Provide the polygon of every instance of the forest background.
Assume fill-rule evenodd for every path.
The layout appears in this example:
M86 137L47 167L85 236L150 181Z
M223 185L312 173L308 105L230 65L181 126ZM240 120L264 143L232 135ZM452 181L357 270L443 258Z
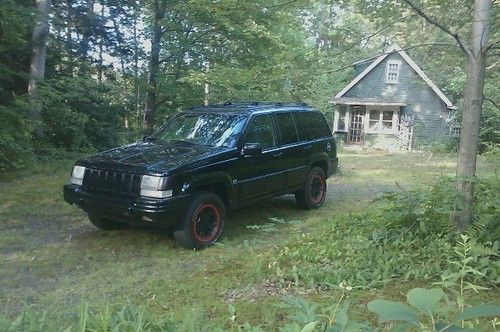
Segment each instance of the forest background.
M378 55L395 42L405 49L432 79L458 107L459 115L462 109L466 72L466 57L452 37L429 23L403 1L351 0L340 1L296 0L217 1L191 0L174 1L156 0L42 0L49 4L48 35L34 33L34 27L41 19L34 0L2 0L0 7L0 170L23 168L35 160L56 158L69 152L91 152L138 140L164 122L169 115L191 106L201 104L207 99L211 103L246 100L304 101L331 115L331 99L353 76L352 63ZM500 53L492 51L487 58L483 108L480 136L480 152L500 142L500 91L498 87L500 72ZM468 37L472 19L473 1L424 0L418 2L418 6L452 31ZM46 38L47 44L44 75L37 81L36 104L27 96L32 54L40 43L40 38ZM494 1L492 11L491 40L498 40L499 4Z

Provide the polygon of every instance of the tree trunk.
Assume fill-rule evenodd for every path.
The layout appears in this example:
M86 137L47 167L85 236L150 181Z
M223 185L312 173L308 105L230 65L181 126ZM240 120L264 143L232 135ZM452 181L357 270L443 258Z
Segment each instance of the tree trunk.
M73 75L73 54L72 49L73 51L72 29L73 22L72 7L72 0L66 0L66 8L67 12L66 21L67 26L66 27L66 40L67 62L67 68L68 76L72 77Z
M105 5L104 1L100 1L101 11L100 9L101 30L101 34L99 40L99 55L98 62L99 60L98 69L98 82L100 83L102 82L103 74L103 62L104 44L104 40L105 20L105 10Z
M30 117L33 122L34 129L33 133L35 139L41 139L43 136L43 131L41 121L41 112L42 106L39 99L38 86L39 82L44 79L47 44L47 41L49 33L49 15L51 4L51 0L36 0L38 18L37 19L33 30L32 39L32 54L30 68L30 74L28 86L28 96L31 104Z
M457 167L457 176L456 183L457 195L454 210L452 214L452 220L460 231L464 230L472 221L473 214L474 192L474 186L476 167L480 120L483 98L483 89L485 76L486 50L485 46L488 40L490 15L492 2L491 0L475 0L475 6L472 29L470 52L468 56L468 66L461 131L459 153Z
M144 116L145 134L150 135L153 131L155 114L157 106L157 80L160 61L159 60L161 44L161 40L163 33L161 25L161 21L164 16L164 12L160 7L159 0L155 0L153 6L154 13L153 32L151 43L151 52L149 62L149 73L146 106Z
M93 31L87 27L83 32L81 38L79 45L79 55L82 60L79 64L79 68L78 73L79 71L80 76L85 76L88 71L88 64L87 62L90 49L90 43ZM86 5L86 11L84 15L87 15L89 24L95 29L95 15L94 10L95 0L87 0Z

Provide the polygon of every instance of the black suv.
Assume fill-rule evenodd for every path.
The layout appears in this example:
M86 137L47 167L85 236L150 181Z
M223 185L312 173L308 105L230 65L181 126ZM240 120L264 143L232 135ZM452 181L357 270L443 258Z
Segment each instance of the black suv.
M293 193L299 206L306 209L318 208L324 203L327 187L326 180L337 168L336 144L323 115L304 104L254 102L195 107L174 116L154 134L137 143L112 149L78 161L72 170L70 183L64 186L64 198L68 203L77 205L85 211L94 225L105 230L121 227L125 224L156 225L175 228L174 235L177 242L186 248L201 248L214 243L221 235L226 217L226 209L239 207L256 201L289 193Z

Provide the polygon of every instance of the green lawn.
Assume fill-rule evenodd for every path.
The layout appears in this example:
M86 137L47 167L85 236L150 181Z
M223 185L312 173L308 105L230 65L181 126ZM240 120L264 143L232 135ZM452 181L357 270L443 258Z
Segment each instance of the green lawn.
M130 228L125 230L107 232L101 231L92 226L80 210L65 203L62 198L62 186L67 181L72 162L64 162L41 165L33 169L33 176L26 171L4 174L0 186L0 316L12 318L27 308L48 312L53 318L62 319L84 299L92 303L94 308L101 308L107 303L131 303L138 306L147 305L153 313L177 320L189 320L199 328L210 331L213 326L229 327L229 303L236 307L238 321L259 325L265 329L274 329L285 320L284 310L276 305L286 296L300 296L322 303L330 303L339 292L273 282L267 259L281 250L283 245L301 233L321 235L322 227L334 217L370 209L369 203L384 192L408 188L431 182L441 175L453 175L455 168L454 158L434 156L428 153L396 154L343 152L340 156L340 173L328 180L329 190L327 200L321 209L313 211L296 210L292 196L281 197L229 213L224 239L216 246L200 251L189 251L176 246L170 234L153 229ZM389 287L359 290L356 296L361 305L385 292L400 297L416 283L398 283ZM484 175L491 174L492 170L480 161L478 173ZM500 292L496 291L490 297L497 300Z

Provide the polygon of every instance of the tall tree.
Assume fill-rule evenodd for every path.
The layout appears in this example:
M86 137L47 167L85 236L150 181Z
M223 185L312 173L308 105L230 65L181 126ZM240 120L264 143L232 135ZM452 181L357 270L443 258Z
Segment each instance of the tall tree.
M149 57L149 73L146 106L144 116L145 130L145 134L151 134L153 130L155 114L157 106L157 94L158 74L160 63L161 40L164 33L162 26L162 21L165 17L165 5L163 0L153 0L152 5L152 15L153 17L151 37L151 51Z
M470 45L466 52L468 58L467 77L464 104L464 111L462 117L462 128L457 169L457 178L456 187L458 191L456 208L452 216L453 220L461 231L471 223L473 214L474 188L474 178L476 170L477 157L479 138L480 120L483 101L483 92L485 77L486 55L487 57L489 29L492 0L476 0L473 19Z
M473 220L474 186L479 138L481 111L484 98L483 93L487 52L491 48L488 42L491 11L493 0L475 0L470 40L469 46L465 43L457 32L452 31L432 17L410 0L404 0L410 7L428 22L453 37L467 57L467 74L462 121L459 152L456 175L456 184L457 194L454 211L450 217L459 230L464 230Z
M43 130L40 122L41 116L41 104L38 95L38 90L39 82L44 79L45 71L45 66L47 47L47 42L49 34L49 15L51 4L51 0L37 0L36 3L38 15L33 31L32 38L32 53L30 69L30 77L28 85L28 94L31 104L31 109L30 116L34 123L34 136L39 139L43 137Z

